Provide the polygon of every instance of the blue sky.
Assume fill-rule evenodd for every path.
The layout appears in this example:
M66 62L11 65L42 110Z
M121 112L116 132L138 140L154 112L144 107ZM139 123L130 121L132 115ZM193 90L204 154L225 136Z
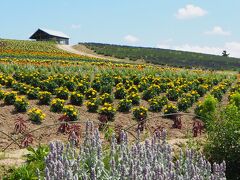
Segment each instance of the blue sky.
M0 5L0 37L12 39L27 39L38 27L61 31L70 36L72 44L79 42L97 42L117 44L158 47L162 48L201 52L216 54L220 54L223 49L228 50L233 57L240 57L240 26L238 22L240 4L239 0L162 0L121 0L117 1L109 0L33 0L1 0Z

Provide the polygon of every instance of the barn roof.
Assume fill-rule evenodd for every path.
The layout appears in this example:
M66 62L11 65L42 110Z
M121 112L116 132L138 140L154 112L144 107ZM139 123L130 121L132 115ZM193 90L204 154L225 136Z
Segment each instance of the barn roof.
M67 38L71 38L62 32L48 29L39 29L45 32L50 35L55 36Z
M43 28L39 28L31 37L38 31L40 30L50 35L64 38L69 38L67 39L71 38L62 32L48 29Z

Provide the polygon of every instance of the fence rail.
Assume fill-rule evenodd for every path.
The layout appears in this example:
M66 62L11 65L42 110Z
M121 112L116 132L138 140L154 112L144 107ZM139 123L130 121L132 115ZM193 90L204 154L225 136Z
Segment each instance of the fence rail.
M5 152L12 144L16 144L19 148L22 148L21 144L19 144L19 140L23 139L30 134L31 134L41 129L46 128L53 127L68 123L69 125L74 124L85 124L90 121L90 120L84 121L79 120L77 121L72 121L55 123L47 125L44 125L32 130L22 133L19 137L15 138L12 136L6 133L2 130L0 128L0 133L2 134L11 140L9 144L1 151ZM204 118L192 113L170 113L172 114L167 114L159 115L147 118L144 120L139 122L139 121L128 126L120 129L122 131L124 131L128 133L136 139L138 138L130 131L133 127L139 126L138 125L141 123L145 123L155 118L161 117L178 116L190 116L194 117L193 119L197 118L204 119ZM95 126L96 125L106 125L106 123L103 123L98 120L91 120ZM116 127L116 125L107 124L108 127ZM146 128L148 128L147 126Z

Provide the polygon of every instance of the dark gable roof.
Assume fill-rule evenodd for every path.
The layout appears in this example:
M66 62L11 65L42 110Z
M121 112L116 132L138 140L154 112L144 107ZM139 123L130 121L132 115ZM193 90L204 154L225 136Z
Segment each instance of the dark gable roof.
M32 39L35 33L39 31L39 30L44 32L48 34L49 35L53 36L60 37L64 38L69 39L70 37L63 33L59 31L52 30L46 29L40 29L40 28L29 38Z

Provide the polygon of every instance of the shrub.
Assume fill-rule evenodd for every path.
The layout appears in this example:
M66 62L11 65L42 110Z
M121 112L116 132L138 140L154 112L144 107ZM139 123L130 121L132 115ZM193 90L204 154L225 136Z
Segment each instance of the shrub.
M29 119L30 120L36 123L41 123L42 121L42 119L43 121L46 115L41 111L42 110L35 108L33 108L28 111Z
M118 111L123 112L129 112L131 110L132 106L132 100L125 99L121 99L119 102L118 107Z
M166 93L167 98L171 101L177 101L180 96L181 96L182 92L179 88L176 88L172 89L168 89L167 91L167 95Z
M82 83L78 83L76 90L77 91L83 94L87 91L88 87L87 85Z
M13 91L11 92L7 92L5 93L4 102L6 105L13 105L15 102L17 96L17 92Z
M120 85L119 83L116 87L116 90L114 94L116 99L124 99L125 98L127 94L126 90L122 84L121 82Z
M135 105L139 105L140 103L140 97L138 93L132 93L128 95L127 98L127 99L132 100L132 104Z
M197 89L196 89L198 93L201 97L205 94L206 94L209 89L209 85L205 84L200 84Z
M182 98L180 98L177 103L178 110L181 111L185 112L186 110L192 106L192 104L191 100L184 97Z
M102 85L100 91L101 95L102 94L106 93L111 94L113 88L114 87L110 84L106 85Z
M16 96L16 99L14 103L15 110L18 112L26 112L29 105L29 104L25 98L24 97L20 97Z
M139 121L145 120L147 117L147 108L146 108L142 106L138 108L133 108L133 115L136 120Z
M111 94L105 93L102 95L101 95L99 99L102 106L104 103L112 103L113 101L113 96Z
M215 98L220 102L224 94L224 93L220 88L216 86L216 87L213 88L211 92L211 96L212 94L214 98Z
M148 100L153 98L159 94L160 92L160 87L161 86L157 85L154 84L150 86L147 90L143 91L143 98L142 96L143 99L148 101Z
M170 103L164 106L164 114L168 114L177 113L178 111L177 107L173 104L171 103Z
M208 131L207 142L204 148L204 151L207 157L213 161L219 162L224 159L226 161L227 169L226 173L228 179L239 179L240 175L240 152L239 154L240 146L240 109L235 106L234 104L230 104L216 115L214 116L213 120L210 124L212 128Z
M4 99L5 93L4 91L0 89L0 100Z
M97 98L93 98L91 99L85 103L89 112L97 112L99 105L99 100Z
M30 99L37 99L38 98L38 94L40 90L40 88L31 88L27 91L26 95L27 93L27 98Z
M70 97L70 103L74 105L81 106L83 103L84 96L81 94L77 92L73 92Z
M101 83L99 79L100 78L97 78L93 80L92 85L91 87L98 92L100 91L101 87Z
M86 93L86 98L89 99L96 98L97 94L97 91L92 88L91 88L87 90Z
M74 91L76 89L76 85L74 81L73 80L73 79L68 80L70 81L65 81L67 82L63 85L66 86L69 91Z
M53 99L51 103L50 111L55 112L62 112L64 105L65 101L61 99L57 98L55 99Z
M65 87L60 87L56 89L55 88L56 97L62 99L67 100L69 95L69 90Z
M236 105L236 107L240 108L240 93L236 92L238 93L231 94L229 98L230 99L230 103Z
M127 93L130 93L128 94L133 93L138 93L138 89L137 86L133 85L131 86L127 89Z
M73 107L75 106L69 105L65 105L63 108L64 115L67 115L70 119L72 121L76 121L78 118L78 111Z
M167 97L163 96L159 96L157 97L156 97L152 99L149 100L149 104L150 104L149 110L153 112L160 112L164 106L165 105L169 102L168 101Z
M104 103L103 107L99 110L99 114L105 116L106 116L108 121L113 121L114 119L115 113L116 115L116 110L113 106L113 105L108 103Z
M40 104L49 105L51 100L51 93L46 91L42 91L40 92L39 92L38 96L39 102Z
M212 119L213 116L216 111L217 106L218 102L217 99L215 99L212 95L208 95L203 102L200 101L197 106L195 110L195 114L206 123L207 123L207 121Z

